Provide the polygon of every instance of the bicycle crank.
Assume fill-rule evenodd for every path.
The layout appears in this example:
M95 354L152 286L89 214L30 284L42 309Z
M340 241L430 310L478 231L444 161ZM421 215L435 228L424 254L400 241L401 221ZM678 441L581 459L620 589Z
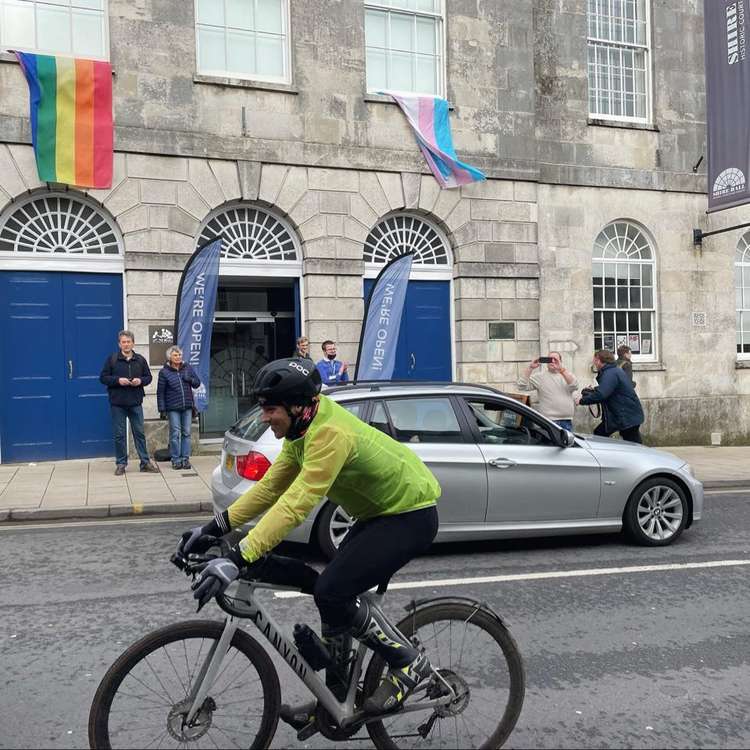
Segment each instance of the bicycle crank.
M189 712L193 701L189 698L174 705L167 716L167 729L171 737L180 742L193 742L204 736L210 728L212 723L212 716L217 707L213 698L207 697L189 725L184 722Z

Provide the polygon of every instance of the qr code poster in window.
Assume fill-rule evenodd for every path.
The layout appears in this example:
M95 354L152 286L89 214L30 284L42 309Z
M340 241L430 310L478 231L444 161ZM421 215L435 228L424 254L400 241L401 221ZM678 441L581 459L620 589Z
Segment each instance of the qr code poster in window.
M692 312L692 325L695 327L705 327L707 323L707 316L706 312Z
M618 348L621 346L627 346L628 342L627 335L619 335L618 334L616 343Z

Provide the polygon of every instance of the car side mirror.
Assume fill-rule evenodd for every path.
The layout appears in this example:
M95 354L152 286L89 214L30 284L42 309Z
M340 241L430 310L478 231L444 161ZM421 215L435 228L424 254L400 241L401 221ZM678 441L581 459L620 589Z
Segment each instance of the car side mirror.
M574 447L576 443L575 437L573 433L565 429L561 429L560 436L560 443L561 447Z

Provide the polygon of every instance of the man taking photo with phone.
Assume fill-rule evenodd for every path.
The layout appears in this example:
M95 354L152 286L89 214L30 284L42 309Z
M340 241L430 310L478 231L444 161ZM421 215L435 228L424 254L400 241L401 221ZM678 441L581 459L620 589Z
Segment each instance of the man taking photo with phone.
M531 361L522 374L518 382L518 387L523 391L536 391L538 400L534 405L538 411L564 429L572 431L573 427L572 420L575 409L574 393L578 388L577 378L562 365L562 356L559 352L551 351L547 357L539 357ZM542 364L546 365L545 369L540 368Z

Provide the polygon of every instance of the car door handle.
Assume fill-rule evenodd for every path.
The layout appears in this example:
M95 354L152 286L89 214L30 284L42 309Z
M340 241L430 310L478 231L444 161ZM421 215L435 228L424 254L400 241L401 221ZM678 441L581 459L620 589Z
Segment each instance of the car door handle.
M500 457L488 461L488 464L496 468L506 469L514 467L516 464L516 462L507 458Z

